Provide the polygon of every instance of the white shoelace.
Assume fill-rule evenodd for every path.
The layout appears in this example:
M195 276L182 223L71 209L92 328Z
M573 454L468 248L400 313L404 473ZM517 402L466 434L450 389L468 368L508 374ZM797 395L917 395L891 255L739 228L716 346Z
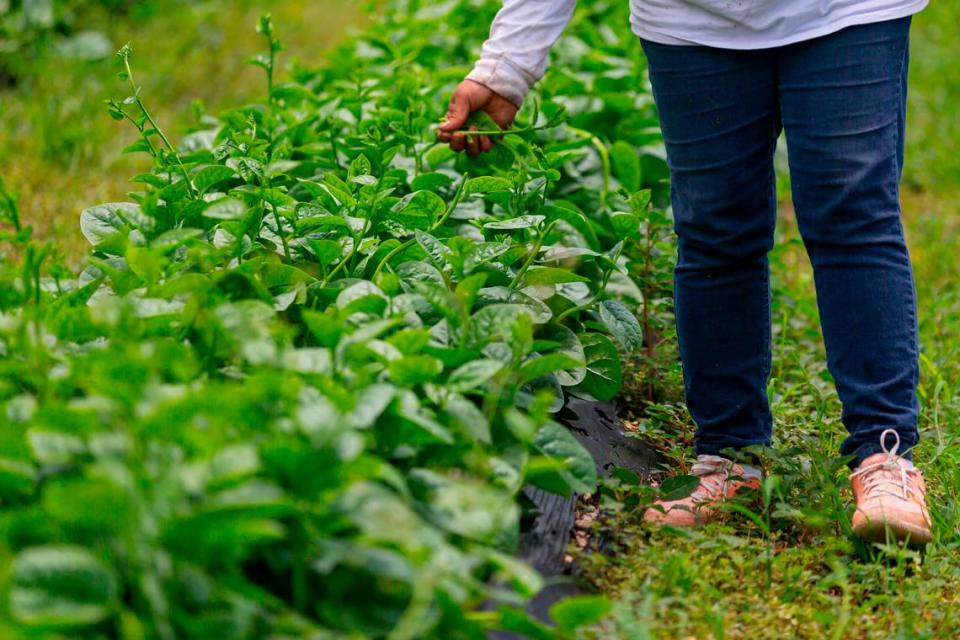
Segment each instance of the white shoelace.
M885 494L899 499L908 500L913 491L909 485L908 470L901 462L901 456L897 455L900 445L900 436L894 429L887 429L880 435L881 447L887 458L882 462L861 467L851 474L851 478L864 476L864 494L868 495L874 492ZM886 439L888 434L892 434L895 439L892 449L887 450ZM880 473L884 471L892 473Z
M691 495L695 497L702 497L723 491L735 463L731 460L717 455L699 455L696 462L691 469L691 475L701 478L701 484ZM743 478L760 478L762 474L760 470L752 466L742 465Z

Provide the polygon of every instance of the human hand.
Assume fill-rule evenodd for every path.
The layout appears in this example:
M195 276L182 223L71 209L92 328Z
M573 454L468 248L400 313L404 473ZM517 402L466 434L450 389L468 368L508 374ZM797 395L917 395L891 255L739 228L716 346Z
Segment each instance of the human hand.
M519 107L484 85L471 80L464 80L455 90L451 98L447 114L438 131L437 138L442 142L449 143L451 149L456 152L467 151L469 156L474 157L491 149L496 141L488 135L467 136L463 130L470 115L478 111L484 111L502 129L510 128L516 117ZM466 130L477 130L475 125Z

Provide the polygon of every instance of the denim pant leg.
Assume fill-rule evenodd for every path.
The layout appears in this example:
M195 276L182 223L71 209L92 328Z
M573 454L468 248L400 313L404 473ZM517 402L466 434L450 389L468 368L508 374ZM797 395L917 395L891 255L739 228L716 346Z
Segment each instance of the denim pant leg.
M658 106L672 180L672 201L679 252L675 276L676 319L688 409L697 425L696 453L709 454L770 442L772 422L766 391L771 362L769 265L767 255L773 244L776 210L773 158L780 127L775 55L769 51L742 52L691 46L671 46L644 41L655 100Z
M780 50L780 100L788 144L793 191L799 227L814 268L819 308L830 369L843 405L843 421L849 433L840 451L862 459L881 450L880 434L889 427L899 433L902 453L917 442L919 358L915 286L900 217L899 184L903 153L906 81L910 18L849 28L835 34Z

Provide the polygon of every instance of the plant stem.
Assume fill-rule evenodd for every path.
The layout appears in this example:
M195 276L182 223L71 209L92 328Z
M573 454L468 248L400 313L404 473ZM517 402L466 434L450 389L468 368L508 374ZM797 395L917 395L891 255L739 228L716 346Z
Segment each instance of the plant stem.
M432 233L436 229L440 227L445 222L462 200L464 195L465 186L469 179L469 174L465 173L461 182L453 199L447 207L439 219L428 229L428 233Z
M131 67L129 61L129 57L125 56L123 60L128 81L133 91L133 96L138 107L141 111L146 119L174 158L180 169L192 197L196 197L196 192L188 173L180 157L175 148L170 142L140 97L141 88L136 85Z
M525 127L500 130L466 130L460 131L468 138L475 136L496 136L515 135L554 128L550 125L540 125L538 126L529 126Z
M568 125L568 130L575 135L590 141L600 155L603 167L603 185L601 195L601 203L606 207L609 193L609 187L612 173L609 152L603 142L595 135L587 131L573 127Z
M551 231L557 221L553 221L546 226L538 237L531 252L511 282L510 289L515 288L535 260L539 252L542 247L545 236Z
M410 247L416 242L416 238L411 238L391 250L380 263L370 279L371 281L375 281L384 266L394 257L404 250Z

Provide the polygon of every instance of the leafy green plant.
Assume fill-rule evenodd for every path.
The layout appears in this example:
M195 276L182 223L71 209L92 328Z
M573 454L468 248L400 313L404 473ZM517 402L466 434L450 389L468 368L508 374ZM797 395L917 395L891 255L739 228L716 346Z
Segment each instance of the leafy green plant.
M418 3L391 3L377 28L342 45L321 70L296 69L290 82L278 74L279 42L268 16L258 23L268 52L253 59L267 74L267 98L211 118L175 145L159 125L134 77L130 47L118 54L126 97L107 103L110 116L133 123L141 138L126 151L147 154L154 168L136 177L130 201L89 207L80 216L81 231L93 246L88 266L74 279L37 258L10 196L4 198L16 241L17 268L5 269L0 324L0 407L7 424L0 434L0 550L11 567L5 599L10 629L84 637L390 637L479 637L490 628L548 631L516 608L541 587L540 577L512 556L520 533L520 492L527 484L565 495L595 491L597 480L593 459L555 418L566 394L610 399L622 381L619 353L641 349L645 331L632 312L644 299L633 256L614 223L620 210L636 207L638 230L651 196L639 173L641 140L620 140L635 122L618 83L602 88L615 61L569 60L622 116L582 134L591 110L568 102L582 89L574 84L524 109L515 130L480 161L455 155L433 139L444 95L461 74L440 70L451 55L468 61L484 36L478 13L492 14L497 4L462 1L428 11ZM570 637L608 611L606 599L590 598L557 605L556 632ZM626 145L633 146L637 170L624 169ZM597 33L597 51L621 46ZM607 2L586 3L588 14L609 10ZM489 600L502 605L493 612L479 610ZM624 44L634 40L625 26L618 34Z

